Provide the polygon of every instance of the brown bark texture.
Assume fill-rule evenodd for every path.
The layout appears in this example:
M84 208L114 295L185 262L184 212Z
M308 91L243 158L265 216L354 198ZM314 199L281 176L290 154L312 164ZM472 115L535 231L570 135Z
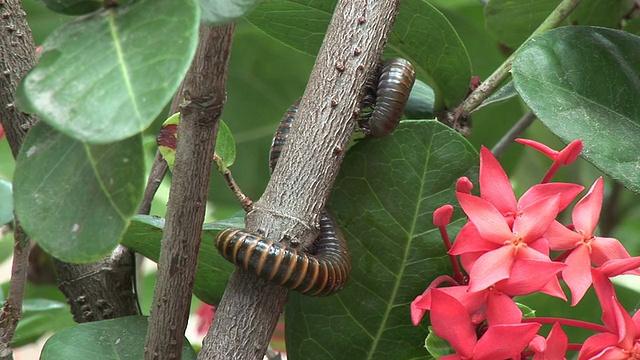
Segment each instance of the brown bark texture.
M181 119L178 128L179 138L176 151L173 174L156 283L145 348L145 359L179 359L182 347L192 294L208 191L210 174L221 112L226 98L226 77L235 23L216 27L201 26L198 50L179 91L182 98L180 109Z
M311 243L317 234L320 213L331 190L350 139L356 125L359 103L368 77L376 67L399 7L400 0L339 0L298 111L294 125L263 196L254 204L254 208L246 217L246 230L275 239L295 239L306 247ZM215 320L205 339L198 358L203 360L222 359L262 359L272 333L287 297L286 289L266 282L243 270L236 269L230 279L228 287L216 312Z

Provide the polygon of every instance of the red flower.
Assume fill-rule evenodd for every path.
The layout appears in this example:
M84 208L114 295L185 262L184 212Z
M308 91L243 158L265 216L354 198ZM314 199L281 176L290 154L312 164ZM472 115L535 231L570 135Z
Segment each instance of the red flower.
M536 323L527 323L505 324L489 326L484 334L479 339L476 333L476 328L463 305L455 298L438 289L433 289L432 294L432 307L430 315L433 330L436 335L448 341L456 353L440 358L446 360L486 360L518 358L541 326Z
M631 257L618 239L594 236L594 232L598 222L602 206L604 187L602 178L598 178L587 193L575 206L572 213L574 232L557 222L553 223L545 235L552 250L572 250L565 262L568 266L562 273L563 278L572 292L572 305L578 304L592 283L590 267L592 263L599 267L607 261L614 259L626 259ZM636 268L627 272L640 275L640 271Z
M520 210L511 229L507 221L497 209L490 202L478 197L457 192L458 201L477 231L479 237L463 236L458 236L449 254L457 255L467 252L478 252L493 244L494 249L485 252L474 262L469 275L470 279L469 286L471 291L477 291L482 290L502 280L509 279L515 259L529 259L539 261L540 268L547 266L557 268L548 257L548 246L546 240L542 236L549 226L554 220L558 212L559 195L550 196L539 200Z
M535 353L533 360L564 360L568 345L568 337L557 322L553 326L546 339L541 336L536 335L529 345L529 346Z

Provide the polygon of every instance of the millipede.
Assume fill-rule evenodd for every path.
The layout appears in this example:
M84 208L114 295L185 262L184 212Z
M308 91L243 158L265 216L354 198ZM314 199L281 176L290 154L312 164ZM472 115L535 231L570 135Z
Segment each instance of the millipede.
M384 61L376 86L375 95L372 100L374 101L373 109L370 115L359 121L360 126L365 134L374 137L381 137L393 131L397 126L400 120L408 99L415 80L415 71L413 66L408 60L401 58L394 58Z
M351 268L350 255L344 238L333 218L327 210L323 210L320 220L320 231L318 236L314 241L308 254L300 251L285 244L238 229L228 229L220 232L216 239L216 247L221 255L229 261L262 278L293 290L312 296L326 296L334 294L343 288L349 277ZM300 99L287 110L274 135L270 153L270 170L273 171L294 121Z

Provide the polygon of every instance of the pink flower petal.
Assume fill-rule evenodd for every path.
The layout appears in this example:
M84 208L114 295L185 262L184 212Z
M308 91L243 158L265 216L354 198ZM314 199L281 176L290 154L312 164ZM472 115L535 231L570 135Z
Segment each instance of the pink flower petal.
M484 252L494 250L503 244L497 244L486 240L481 237L473 223L469 222L464 225L458 233L452 247L448 252L451 255L459 255L472 252Z
M510 275L512 265L515 259L513 255L514 246L504 246L500 248L486 253L478 258L470 272L469 291L473 292L483 290L491 286L501 280L508 278Z
M555 195L541 199L520 210L521 215L516 218L513 225L513 233L522 238L526 242L532 242L542 237L556 217L558 212L559 195Z
M503 214L510 212L514 212L516 208L516 199L510 182L502 167L498 161L486 147L482 146L480 153L480 166L479 177L481 197L489 202Z
M471 323L469 316L465 308L456 299L437 289L432 290L432 308L430 316L431 320L431 324L436 335L448 341L453 348L461 355L468 359L472 354L477 341L475 329Z
M589 243L592 249L591 258L592 262L598 266L599 266L608 260L615 259L629 258L630 256L624 247L616 238L594 237Z
M565 209L584 188L583 186L569 183L547 183L543 184L538 184L531 187L522 195L518 201L518 209L523 208L531 204L536 201L546 197L558 194L560 195L559 206L559 212Z
M629 257L631 258L617 259L612 259L607 261L598 268L598 270L608 277L613 277L622 274L627 274L640 275L640 257Z
M575 228L583 233L587 237L593 234L598 222L602 206L604 187L603 180L600 176L594 183L587 194L575 205L572 214L572 218Z
M572 301L571 305L574 306L580 301L592 283L590 266L589 249L585 246L579 246L570 253L565 262L568 266L562 273L564 279L572 294Z
M511 296L521 296L530 294L541 289L559 273L563 269L567 266L562 263L547 261L546 262L527 259L517 259L513 264L509 278L496 283L495 288Z
M458 192L456 194L459 202L464 211L476 228L478 232L484 239L501 245L506 241L512 239L513 235L502 214L490 203L486 200L475 196Z
M565 354L567 350L568 344L568 338L566 334L558 323L555 323L550 332L547 338L547 349L545 353L545 360L561 360L565 359Z
M490 291L487 299L486 314L487 322L489 326L503 324L515 324L520 323L523 314L511 297L498 291Z
M500 325L489 326L486 332L478 341L473 353L473 360L492 360L501 359L520 358L520 353L524 350L541 326L536 323L526 323L522 324Z
M617 340L617 336L613 334L609 333L600 333L590 337L586 339L579 353L578 360L586 360L595 358L599 354L605 349L609 347L615 347Z
M575 248L577 245L583 241L583 237L579 234L567 228L563 225L554 220L545 233L544 236L549 242L550 249L556 251L567 250Z
M473 183L466 177L462 177L457 180L456 185L456 192L458 192L470 194L473 188Z

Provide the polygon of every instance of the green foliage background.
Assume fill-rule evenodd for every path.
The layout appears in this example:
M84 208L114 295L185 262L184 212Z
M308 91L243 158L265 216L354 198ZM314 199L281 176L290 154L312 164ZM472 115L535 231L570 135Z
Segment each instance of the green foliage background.
M228 98L222 117L232 131L237 147L236 161L232 168L234 175L248 196L254 199L259 198L269 178L268 153L272 135L283 113L303 92L314 61L310 51L300 52L273 39L247 21L241 20L236 27L228 79ZM471 74L486 79L513 49L523 42L534 27L531 22L504 22L500 16L501 11L509 11L510 1L493 0L486 9L478 0L432 0L431 4L443 14L455 29L466 49L471 66ZM16 339L16 345L28 343L47 330L53 331L71 325L66 306L55 289L30 285L28 297L41 306L29 307ZM509 100L477 111L473 117L474 128L469 141L476 150L482 145L491 148L506 131L527 111L527 107L518 96ZM618 222L608 235L621 239L632 255L640 255L640 242L635 240L640 229L640 205L635 194L616 186L607 179L607 193L620 192L616 214L604 214L609 220ZM512 179L516 193L521 193L541 179L549 164L548 159L519 145L513 145L500 160ZM49 12L35 0L24 0L24 4L36 43L40 45L51 31L73 18ZM215 171L212 175L208 221L224 219L241 210L219 175ZM586 0L569 21L576 23L607 26L617 25L611 19L620 13L589 11L584 9L623 6L625 1ZM576 182L588 187L601 173L583 159L562 170L554 180ZM153 259L158 247L148 245L158 237L160 225L138 222L133 229L141 234L135 240L149 236L149 242L140 244L138 250ZM166 107L142 136L148 169L156 150L155 137L166 116ZM523 136L537 140L557 149L564 144L540 122L536 122ZM0 179L12 180L15 165L6 142L0 143ZM559 0L531 1L521 1L527 14L543 14L539 21L557 4ZM151 214L163 216L168 192L168 178L154 203ZM218 299L224 281L216 278L216 293L200 285L197 290L201 298L213 302ZM551 314L559 305L552 300L536 299L538 315ZM622 302L630 309L637 306L637 293L626 291L620 294ZM315 302L293 296L291 308L313 307ZM0 238L0 260L5 258L10 245L10 237ZM217 227L210 226L204 240L207 244L206 251L212 252L211 243ZM576 311L583 319L597 322L600 315L590 311ZM147 311L152 291L142 291L143 312ZM593 306L595 300L592 293L582 305L586 308ZM363 229L346 226L354 238ZM325 316L320 310L314 317L321 322ZM536 106L536 98L526 100L530 107ZM390 46L392 54L402 48ZM50 321L52 315L58 314L57 321ZM259 24L259 20L248 16L251 21ZM307 334L298 333L304 342ZM607 72L598 75L606 80ZM630 22L629 29L633 30L635 25ZM635 102L629 107L637 109ZM43 299L53 302L39 303ZM338 297L330 302L340 302ZM625 154L634 155L629 149ZM321 38L317 31L313 36ZM327 15L321 11L319 17ZM388 353L382 355L394 357Z

